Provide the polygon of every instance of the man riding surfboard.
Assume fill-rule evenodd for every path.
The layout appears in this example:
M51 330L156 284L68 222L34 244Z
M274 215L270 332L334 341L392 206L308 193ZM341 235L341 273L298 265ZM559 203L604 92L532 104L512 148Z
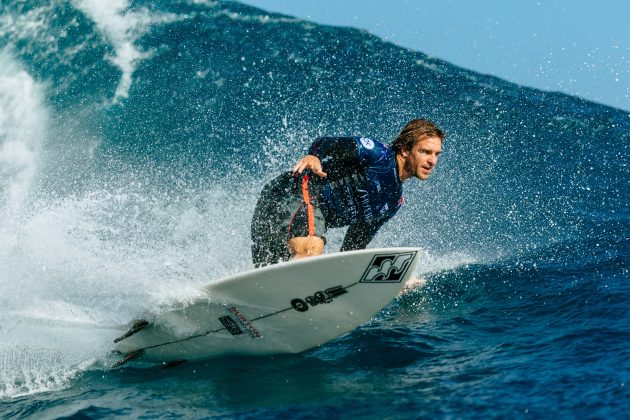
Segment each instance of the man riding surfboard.
M325 137L316 139L309 148L308 154L298 161L291 172L284 173L265 185L256 206L251 227L252 255L255 268L291 259L318 255L324 252L326 230L331 227L349 226L340 251L345 251L365 248L385 222L395 215L402 204L402 183L414 177L423 180L428 179L438 161L445 135L433 122L423 119L415 119L406 124L391 145L363 137Z

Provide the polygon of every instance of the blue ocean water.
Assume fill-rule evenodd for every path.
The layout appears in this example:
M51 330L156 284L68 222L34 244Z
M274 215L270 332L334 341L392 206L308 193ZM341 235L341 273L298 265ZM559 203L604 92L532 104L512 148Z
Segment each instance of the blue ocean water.
M17 0L3 2L0 17L0 342L0 418L221 417L574 417L619 418L627 416L630 397L630 222L630 113L557 93L541 92L456 67L443 61L389 44L363 31L323 26L230 2L203 0L173 1ZM249 258L249 222L260 187L302 155L314 137L322 135L363 135L390 141L409 118L433 118L448 134L439 166L429 182L405 183L406 204L370 246L419 246L425 251L416 275L428 280L425 286L400 297L367 324L328 344L299 355L268 357L228 357L169 368L138 363L113 371L112 341L122 324L147 311L159 311L196 296L202 284L252 267ZM340 246L343 230L330 236L330 249Z

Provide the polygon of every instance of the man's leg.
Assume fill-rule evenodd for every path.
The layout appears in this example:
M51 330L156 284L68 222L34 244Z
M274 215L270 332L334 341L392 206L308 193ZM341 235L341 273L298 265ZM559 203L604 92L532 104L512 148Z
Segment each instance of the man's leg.
M309 190L309 178L306 174L301 177L301 191L303 200L289 225L289 233L293 230L292 225L301 210L302 210L302 217L298 217L297 219L301 221L301 228L298 230L309 236L295 236L288 240L287 246L292 259L296 259L319 255L324 252L325 241L321 235L325 230L325 222L321 211L317 205Z
M312 214L309 216L305 199L309 196L304 191L304 184L300 190L301 178L293 177L290 173L285 173L273 180L264 187L255 209L251 225L252 251L253 262L256 268L288 260L292 258L300 258L323 254L325 241L322 237L326 230L324 217L319 207L315 205L311 207Z
M286 225L293 209L295 200L290 193L291 181L291 176L287 173L280 176L273 180L264 187L256 205L251 225L252 252L253 264L257 268L287 260L291 257L286 244Z

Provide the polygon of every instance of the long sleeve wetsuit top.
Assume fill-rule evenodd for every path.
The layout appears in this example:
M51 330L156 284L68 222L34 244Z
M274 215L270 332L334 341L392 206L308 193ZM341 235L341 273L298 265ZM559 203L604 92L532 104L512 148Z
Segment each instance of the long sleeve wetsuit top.
M395 153L387 144L362 137L324 137L314 141L308 153L318 157L327 176L316 181L314 190L328 227L349 226L341 250L364 249L377 232L380 227L396 213L403 202L402 195L402 182L399 177Z

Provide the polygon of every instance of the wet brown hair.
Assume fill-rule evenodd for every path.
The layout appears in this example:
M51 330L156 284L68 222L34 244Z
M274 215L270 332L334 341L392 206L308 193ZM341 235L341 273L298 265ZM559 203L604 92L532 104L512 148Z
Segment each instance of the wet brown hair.
M410 121L405 125L400 133L391 145L396 153L402 152L403 150L410 151L416 143L428 137L438 137L443 143L445 136L442 130L437 127L432 121L424 119L415 119Z

